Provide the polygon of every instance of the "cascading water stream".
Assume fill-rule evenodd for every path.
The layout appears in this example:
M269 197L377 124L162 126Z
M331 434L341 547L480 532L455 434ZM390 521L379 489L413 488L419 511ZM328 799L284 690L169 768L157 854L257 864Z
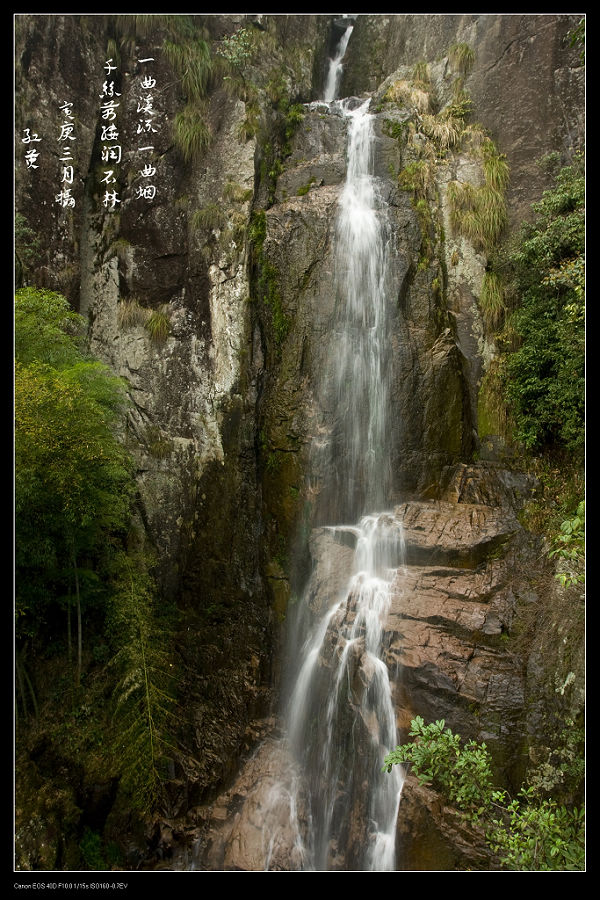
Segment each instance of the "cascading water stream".
M331 402L336 424L329 449L334 482L327 487L330 521L355 521L361 513L383 507L390 493L388 373L389 335L387 308L388 284L386 212L379 195L377 180L373 177L373 118L368 110L369 100L356 107L356 101L341 102L341 108L349 123L347 176L340 200L336 228L336 318L332 330L335 353Z
M381 772L383 757L396 744L396 723L387 668L382 658L385 647L383 624L389 608L391 581L403 558L402 536L392 518L383 514L363 517L356 527L339 526L328 529L338 538L355 538L354 571L347 586L333 602L304 644L303 663L290 701L289 740L304 774L310 812L310 827L304 855L315 869L345 868L381 871L394 870L396 819L403 777L397 766L389 776Z
M389 774L381 773L384 755L396 745L396 726L391 686L385 661L385 621L389 607L391 582L403 561L403 541L399 526L390 514L371 511L385 509L391 490L388 392L389 308L386 213L373 172L373 118L367 102L337 101L348 123L347 178L339 201L335 245L336 308L330 357L335 369L328 379L328 407L335 412L329 439L319 443L321 470L332 474L320 491L320 521L330 522L323 530L338 546L354 545L352 570L340 591L322 602L316 621L304 630L300 622L310 618L311 583L307 588L296 630L301 646L294 685L287 704L288 742L301 774L306 827L296 829L303 833L302 868L319 870L346 869L381 871L394 870L396 820L403 778L399 766Z
M350 37L353 30L354 24L354 20L348 20L346 28L338 45L334 56L330 59L326 81L323 96L324 102L329 102L333 100L337 97L342 73L342 65Z

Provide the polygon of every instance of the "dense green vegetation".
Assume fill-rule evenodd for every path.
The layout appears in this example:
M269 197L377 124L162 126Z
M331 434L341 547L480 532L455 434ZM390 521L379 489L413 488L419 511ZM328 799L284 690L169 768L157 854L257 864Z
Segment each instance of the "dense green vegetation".
M576 152L565 166L556 152L548 155L538 163L553 178L553 184L532 207L532 217L504 248L491 247L481 300L486 329L497 345L498 355L485 377L480 398L484 412L491 412L505 439L523 452L528 465L533 466L557 515L540 515L537 525L552 535L563 518L562 535L581 509L585 437L585 162L583 152ZM571 46L581 46L581 64L585 63L585 18L569 34ZM576 556L583 557L583 524ZM486 169L486 181L490 180L491 170Z
M453 76L451 100L442 106L434 92L426 63L416 66L411 76L392 82L381 105L398 105L412 111L411 120L401 125L388 120L388 131L406 144L404 167L397 178L402 189L412 191L423 234L426 262L431 257L432 209L437 201L436 172L452 150L466 152L481 164L482 184L450 180L446 192L452 233L467 239L478 252L486 254L487 262L479 303L486 332L497 344L498 356L488 368L482 387L481 425L485 427L490 416L502 425L503 437L526 453L541 456L570 455L572 464L581 467L584 443L585 355L585 179L583 157L577 154L568 166L560 167L556 153L540 163L553 169L555 183L533 207L534 217L506 247L500 248L507 220L505 195L510 175L506 159L489 135L475 123L468 122L472 103L463 83L474 63L474 52L464 43L449 48L448 57ZM573 42L583 43L582 27L574 31ZM414 135L420 133L421 140L415 145Z
M544 795L544 783L534 771L515 799L509 798L507 790L494 790L491 756L485 744L469 740L463 744L462 739L445 726L444 720L427 724L418 715L411 723L409 735L413 740L392 750L385 758L384 768L387 772L396 764L409 766L420 782L441 793L449 803L461 811L467 821L484 829L486 842L496 854L502 868L523 871L554 871L583 870L585 863L585 824L583 807L564 803L559 805L553 798ZM560 764L564 770L569 764L577 782L582 777L582 755L567 760L567 748L562 748Z
M58 607L66 606L68 613L75 602L78 622L78 676L81 669L81 617L84 607L96 604L101 590L98 577L110 556L112 543L127 527L133 488L131 461L113 435L112 427L125 398L123 384L100 363L85 357L78 345L77 331L78 319L60 295L25 288L17 294L15 317L16 368L15 373L15 491L17 591L17 638L36 633L43 623L55 619Z
M480 161L483 177L481 186L451 180L446 191L453 235L465 237L488 260L479 301L485 332L498 348L496 358L488 365L480 395L480 435L498 432L539 480L537 495L524 509L524 525L545 535L551 548L548 557L557 563L557 579L567 590L584 582L585 550L585 512L583 474L585 431L585 192L583 158L577 154L567 166L560 167L555 155L541 162L552 169L554 184L532 208L533 217L507 245L500 248L507 220L505 194L509 181L508 163L487 134L477 126L467 123L471 103L462 81L475 60L467 45L452 47L448 57L457 74L452 103L437 112L425 65L408 80L394 82L384 100L414 109L419 129L427 138L399 172L399 187L412 192L424 236L431 232L431 211L436 200L435 172L449 151L459 147ZM584 814L582 804L584 769L584 735L570 721L560 736L549 738L554 748L530 772L516 798L494 788L492 759L485 745L463 740L440 722L427 725L417 716L409 732L413 741L395 749L386 759L386 765L409 764L419 780L437 790L474 825L484 829L487 842L502 868L537 871L581 870L584 866ZM411 146L412 124L399 126L389 121L389 132ZM581 595L571 602L581 605Z
M557 558L565 562L566 571L559 572L556 577L559 582L565 586L571 586L585 581L583 572L585 556L585 501L581 501L578 505L574 516L561 522L560 531L553 539L553 548L550 553L550 558Z
M518 242L508 255L506 268L512 291L517 298L516 307L508 320L506 330L498 339L510 344L503 358L502 377L517 439L526 449L538 452L558 448L582 458L584 443L585 358L585 184L582 158L577 156L571 165L562 168L556 173L555 187L545 192L540 202L534 205L535 221L524 226Z
M482 382L479 400L480 434L499 433L511 451L519 454L522 464L536 476L540 485L536 498L527 504L522 522L532 531L544 534L551 544L560 539L551 555L559 564L558 579L567 586L583 581L584 555L584 518L583 514L585 434L585 180L583 156L577 154L568 166L560 166L557 155L551 155L539 163L552 173L554 184L532 208L533 217L504 247L491 251L480 300L484 324L498 351ZM574 541L569 530L575 519L578 541L567 548L564 540Z
M104 777L116 778L130 805L147 811L157 800L168 761L168 731L175 700L169 652L173 624L167 606L159 601L152 573L152 559L136 536L133 515L136 492L133 461L117 434L126 404L126 385L106 367L86 353L82 319L71 310L65 298L55 292L26 288L16 292L15 305L15 614L17 746L46 739L61 752L79 759L84 752L89 768L100 767ZM82 858L72 860L75 868L84 863L99 835L88 834L81 847ZM31 840L31 828L21 828L24 843ZM75 823L79 814L73 806L69 814Z

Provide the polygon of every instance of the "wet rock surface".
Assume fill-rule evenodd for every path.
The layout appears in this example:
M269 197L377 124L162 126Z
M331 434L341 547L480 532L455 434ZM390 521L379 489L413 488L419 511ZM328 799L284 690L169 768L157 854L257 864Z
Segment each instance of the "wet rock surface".
M518 627L522 609L536 602L525 572L532 559L530 548L511 506L445 500L403 503L386 515L387 525L404 535L406 555L393 574L390 610L383 624L387 666L391 680L400 743L406 739L411 719L420 714L427 721L442 719L464 738L485 742L507 787L519 783L526 757L528 679L525 660L507 638ZM201 866L211 866L219 852L225 869L261 870L269 866L266 842L256 823L273 815L266 796L289 778L290 762L282 754L281 744L267 740L230 789L218 799L195 849ZM481 835L466 826L455 812L444 807L439 797L408 777L400 802L397 835L398 866L399 870L488 868L494 863ZM311 611L318 618L343 593L353 569L355 528L316 528L311 541L313 571L309 589ZM513 477L497 467L480 465L467 471L454 471L449 483L468 482L471 497L490 496ZM353 648L349 665L349 704L358 710L376 672L359 643ZM349 592L324 642L319 664L326 679L343 625L354 619L353 594ZM294 871L298 864L297 833L280 822L273 867ZM348 720L356 753L378 724L365 720L360 728ZM344 847L360 840L361 824L345 823ZM332 847L331 866L335 867L335 851Z
M569 48L569 31L575 28L581 17L576 14L450 14L440 15L360 15L349 43L349 60L344 72L342 90L350 94L375 89L402 63L412 67L424 59L430 62L447 58L450 46L460 43L468 44L475 51L475 62L464 84L473 96L475 117L485 125L508 158L511 169L510 212L513 223L529 215L529 206L549 184L536 161L551 149L557 149L566 160L583 137L583 110L584 70L577 48Z

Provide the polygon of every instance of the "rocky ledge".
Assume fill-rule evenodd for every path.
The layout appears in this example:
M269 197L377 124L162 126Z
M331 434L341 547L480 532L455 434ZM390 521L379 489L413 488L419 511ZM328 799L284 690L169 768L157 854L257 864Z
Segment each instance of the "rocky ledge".
M412 717L420 714L427 721L442 719L465 738L485 741L495 760L500 779L508 785L521 779L526 726L526 666L511 635L524 605L536 603L526 576L530 551L527 536L519 524L512 500L526 492L526 484L495 466L463 466L452 470L443 499L406 501L384 515L403 537L404 555L399 559L391 585L391 605L384 627L387 658L396 711L399 743L405 741ZM290 793L286 789L294 770L273 720L271 733L224 792L211 803L190 810L173 841L180 851L187 845L186 868L192 858L199 868L234 870L296 870L299 866L298 827L302 828L302 810L297 808L294 820L289 814ZM423 796L423 790L411 776L406 780L400 804L397 838L399 869L489 867L490 861L485 846L453 825L453 812ZM347 580L353 557L353 528L318 528L311 535L313 570L309 588L311 609L318 617ZM350 677L358 692L368 691L372 671L364 648L353 654L355 670ZM352 616L353 595L348 592L345 615ZM424 859L434 846L439 848L438 860ZM350 702L358 702L355 689Z

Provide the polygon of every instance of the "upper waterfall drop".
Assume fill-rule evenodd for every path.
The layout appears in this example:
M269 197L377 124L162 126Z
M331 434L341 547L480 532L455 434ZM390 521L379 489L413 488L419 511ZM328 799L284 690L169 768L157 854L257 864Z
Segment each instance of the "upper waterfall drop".
M330 58L326 81L322 98L324 102L331 102L337 98L343 69L343 61L354 26L354 19L350 18L346 20L346 26L341 38L337 46L334 56Z
M370 109L370 99L352 97L331 102L330 107L345 120L347 128L346 175L339 197L334 227L333 282L331 290L334 301L333 313L328 325L330 352L323 371L319 373L321 406L325 413L322 432L327 438L314 443L311 466L322 482L316 501L315 521L319 524L356 523L363 515L387 508L391 494L391 417L389 413L389 398L392 369L390 333L396 306L388 301L393 291L390 282L391 225L389 213L382 195L382 181L375 173L375 118Z

